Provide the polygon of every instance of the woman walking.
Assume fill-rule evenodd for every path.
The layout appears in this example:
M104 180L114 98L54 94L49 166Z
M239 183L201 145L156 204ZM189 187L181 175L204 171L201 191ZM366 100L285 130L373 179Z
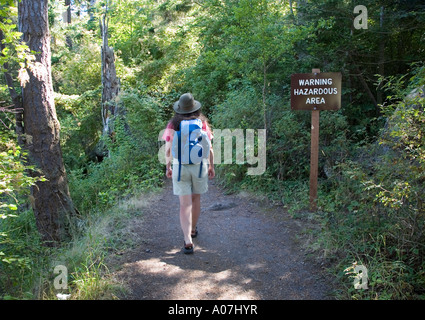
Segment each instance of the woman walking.
M167 178L172 178L173 184L173 194L179 196L180 206L180 222L184 238L184 245L183 252L187 254L193 253L194 247L192 239L198 235L197 224L200 214L200 196L208 191L208 178L211 179L215 177L214 164L214 157L211 142L213 136L206 118L201 112L201 104L195 100L191 93L186 93L181 96L179 100L173 106L175 112L174 116L168 124L162 138L166 141L165 155L166 161L166 174ZM171 168L171 162L174 164Z

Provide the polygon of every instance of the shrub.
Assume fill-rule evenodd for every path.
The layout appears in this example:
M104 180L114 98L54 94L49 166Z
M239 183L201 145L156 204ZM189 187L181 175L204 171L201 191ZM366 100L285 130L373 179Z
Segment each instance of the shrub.
M27 175L27 170L33 170L34 168L23 164L22 160L25 160L25 154L14 140L14 137L7 132L1 132L0 141L0 296L6 294L21 295L31 287L32 275L37 270L37 266L40 260L40 253L43 251L32 211L24 209L27 205L26 200L28 195L29 187L39 180L43 180L43 178L32 178Z

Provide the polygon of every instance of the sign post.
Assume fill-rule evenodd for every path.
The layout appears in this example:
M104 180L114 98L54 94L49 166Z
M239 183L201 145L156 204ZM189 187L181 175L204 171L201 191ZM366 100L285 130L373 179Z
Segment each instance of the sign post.
M291 74L291 110L311 110L311 144L310 167L310 210L313 212L317 211L318 170L319 142L319 122L321 110L338 110L341 106L341 73L320 73L320 69L312 69L312 74Z
M319 144L319 128L320 110L312 110L311 115L311 143L310 166L310 210L313 212L317 211L317 200L318 180Z

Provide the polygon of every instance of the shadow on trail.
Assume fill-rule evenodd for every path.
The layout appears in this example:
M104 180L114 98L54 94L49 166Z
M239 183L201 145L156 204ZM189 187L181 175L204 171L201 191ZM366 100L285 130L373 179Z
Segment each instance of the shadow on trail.
M179 221L179 207L178 198L172 194L172 185L168 181L161 195L145 211L144 218L140 232L143 240L138 249L126 254L126 261L116 277L127 284L131 292L125 299L196 299L227 300L242 299L248 300L255 299L328 299L328 288L325 280L316 268L303 260L304 254L301 248L293 241L296 229L292 220L282 213L274 214L277 209L262 206L248 197L243 197L224 195L214 184L210 183L209 192L201 198L201 216L198 224L199 236L194 239L195 251L191 256L182 253L183 239Z

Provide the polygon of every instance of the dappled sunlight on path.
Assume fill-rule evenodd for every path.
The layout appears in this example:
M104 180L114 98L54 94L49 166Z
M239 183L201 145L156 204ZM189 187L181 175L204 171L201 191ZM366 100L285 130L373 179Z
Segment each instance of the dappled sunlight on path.
M235 271L228 269L220 271L204 270L186 270L174 264L164 262L156 258L136 262L132 267L140 274L148 278L160 277L158 284L161 288L154 292L150 299L210 299L241 299L248 300L261 298L252 290L248 290L244 287L253 279L244 279ZM161 296L161 292L168 293L165 297Z
M259 204L247 197L224 195L215 185L210 183L210 191L201 198L202 213L198 224L199 236L194 239L195 251L191 256L182 253L183 239L178 218L178 198L172 195L171 183L167 182L163 192L147 207L142 209L144 216L139 232L142 242L137 249L123 255L124 262L121 269L115 275L119 280L124 282L130 291L126 299L202 299L250 300L263 299L328 299L326 281L320 272L303 260L304 255L303 250L295 245L293 240L294 234L293 221L279 213L277 218L274 209ZM224 204L217 209L217 203Z

